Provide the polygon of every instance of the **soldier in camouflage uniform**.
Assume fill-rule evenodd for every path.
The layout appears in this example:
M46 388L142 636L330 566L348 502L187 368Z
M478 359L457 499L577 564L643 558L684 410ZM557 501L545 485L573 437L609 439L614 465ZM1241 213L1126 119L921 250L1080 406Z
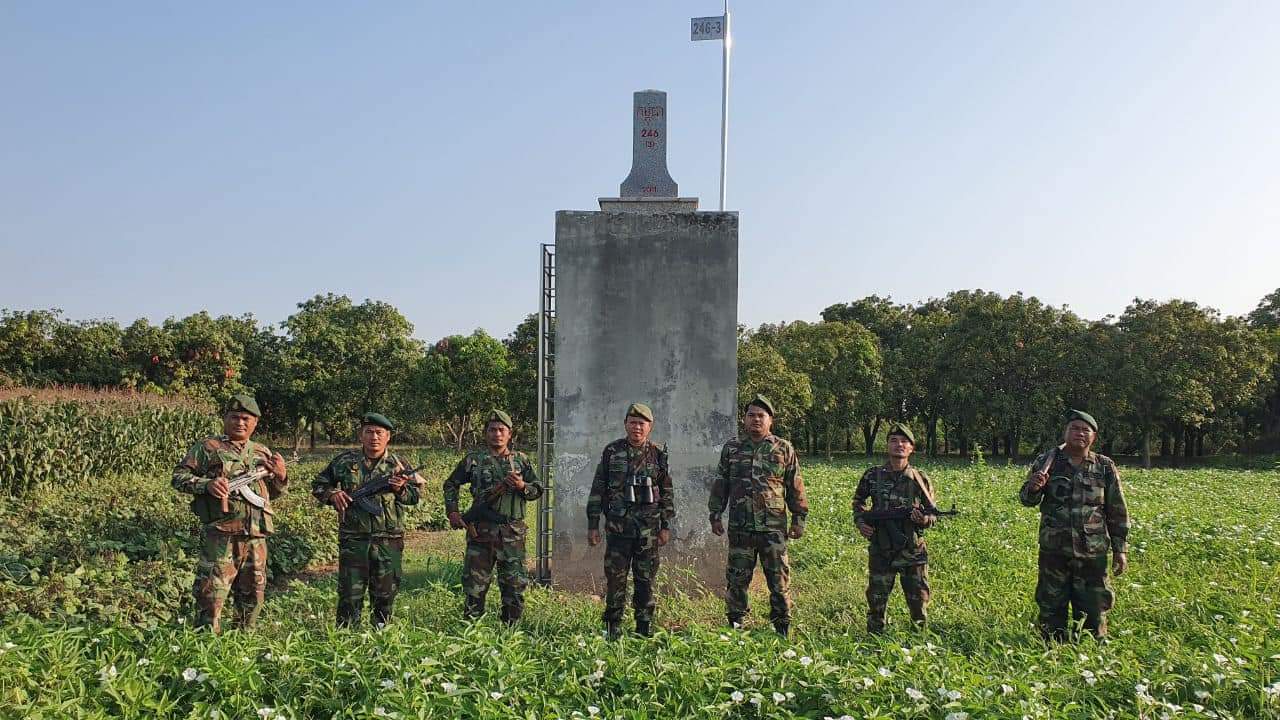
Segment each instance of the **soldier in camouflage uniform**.
M913 621L918 626L925 625L930 592L928 581L927 550L922 531L934 524L936 516L923 514L920 509L922 500L935 505L932 484L925 473L909 465L909 458L914 448L915 440L910 428L902 424L895 424L889 430L886 440L889 458L885 465L869 468L860 479L853 500L854 521L861 535L870 541L868 583L866 595L868 605L867 630L872 633L884 632L887 605L896 577L900 576L904 595ZM889 519L869 523L862 517L868 510L912 508L911 516L905 520Z
M509 449L512 421L507 413L494 409L487 418L485 432L487 449L467 453L444 483L445 506L451 528L467 530L467 544L462 578L465 597L463 614L473 619L483 614L486 596L496 564L502 604L502 621L514 626L523 613L523 591L527 584L525 568L526 503L541 496L543 488L527 455ZM471 506L465 516L459 512L460 487L465 484L470 484Z
M771 620L776 631L785 637L789 631L792 602L789 593L789 562L786 549L786 538L797 539L803 535L808 508L795 450L789 442L770 433L775 408L763 395L757 395L743 407L746 436L726 442L721 454L718 476L712 486L708 505L712 532L717 535L725 534L722 515L728 507L728 553L726 573L726 603L728 622L738 627L749 610L747 592L758 559L771 594ZM788 508L792 517L789 531L786 517Z
M1029 507L1040 506L1039 551L1039 574L1035 597L1039 610L1038 625L1045 639L1064 640L1068 637L1067 610L1070 604L1074 621L1101 639L1107 634L1107 613L1113 605L1113 590L1107 574L1107 553L1112 552L1113 570L1117 577L1127 569L1127 540L1129 524L1125 500L1115 463L1108 457L1090 451L1097 434L1097 423L1090 414L1073 409L1069 414L1063 444L1041 455L1033 462L1019 496L1021 503Z
M594 546L601 542L600 519L603 511L607 540L604 565L607 587L603 619L609 637L617 637L626 601L628 571L633 574L635 586L633 601L637 635L651 636L655 602L653 588L659 565L659 548L667 544L670 538L669 524L674 515L674 500L666 447L648 441L653 421L653 411L645 404L635 403L628 407L624 421L626 436L607 445L595 473L587 507L589 545Z
M270 501L284 492L287 484L286 468L282 457L261 444L250 440L261 414L255 399L242 393L232 397L226 406L223 418L224 434L207 438L194 445L176 466L171 483L176 490L193 495L191 507L202 523L202 541L193 592L197 607L196 627L210 627L215 634L221 630L220 616L228 594L234 594L237 624L247 629L256 621L263 601L267 575L267 536L274 532ZM228 479L255 470L260 465L270 470L252 489L264 502L261 508L249 502L240 491L230 496Z
M368 413L361 418L360 433L361 449L341 452L317 475L312 485L312 494L320 504L334 507L339 519L338 535L339 553L336 623L340 628L359 625L366 590L371 600L371 623L376 627L389 622L401 580L405 525L404 508L419 503L423 479L416 473L405 473L413 467L387 448L395 428L393 423L382 414ZM389 491L368 499L382 511L376 515L352 500L350 493L363 485L389 478Z

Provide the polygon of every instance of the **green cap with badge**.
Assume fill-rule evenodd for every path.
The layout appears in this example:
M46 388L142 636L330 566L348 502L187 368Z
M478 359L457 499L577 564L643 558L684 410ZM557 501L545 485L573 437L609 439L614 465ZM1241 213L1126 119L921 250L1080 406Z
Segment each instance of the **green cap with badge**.
M374 425L384 428L389 431L395 431L395 425L385 416L378 413L366 413L361 418L361 426L368 425Z
M499 422L505 425L510 429L514 428L511 416L507 413L498 409L493 409L486 418L485 425L487 427L489 423L495 422Z
M631 403L627 409L625 417L637 417L650 422L654 422L654 413L648 405L641 403Z
M900 423L894 423L889 429L886 435L886 439L891 436L896 435L902 436L912 443L913 447L916 443L916 440L910 428L906 424Z
M224 413L237 412L245 412L256 417L261 417L261 412L256 401L252 396L245 394L234 394L228 401L225 407Z
M1071 409L1067 412L1066 419L1068 424L1076 419L1088 424L1095 434L1098 430L1098 425L1094 417L1090 414L1086 412L1074 409Z
M772 403L768 398L761 394L757 393L754 397L743 406L744 414L752 405L759 407L767 412L771 417L775 415L774 407Z

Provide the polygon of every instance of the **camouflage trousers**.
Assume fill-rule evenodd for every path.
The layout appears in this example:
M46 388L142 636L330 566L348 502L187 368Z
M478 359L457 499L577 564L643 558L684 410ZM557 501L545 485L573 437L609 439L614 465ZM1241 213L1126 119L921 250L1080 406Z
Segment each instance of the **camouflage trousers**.
M1100 638L1107 635L1106 613L1112 608L1114 597L1112 587L1107 575L1108 559L1106 554L1090 558L1077 558L1069 555L1041 550L1039 554L1039 571L1035 597L1039 610L1038 625L1042 635L1047 639L1065 640L1068 636L1067 611L1070 604L1073 623L1082 623L1084 628Z
M789 594L789 564L785 534L780 531L748 532L730 531L726 572L726 614L730 623L740 623L749 610L748 591L758 560L770 592L771 621L775 624L789 624L792 601Z
M604 559L604 572L606 580L606 606L603 616L604 623L618 623L622 618L626 602L628 571L632 576L634 583L633 607L636 623L652 624L656 602L653 589L660 562L656 535L647 533L634 537L609 532L606 536L606 547Z
M402 576L403 537L380 537L374 538L357 536L339 538L337 625L344 627L359 625L366 591L371 599L371 623L375 626L389 622Z
M203 538L193 591L197 607L196 627L209 627L216 633L221 631L221 614L228 595L234 594L237 626L250 628L257 620L264 598L267 570L267 541L265 537L250 537L206 530Z
M523 592L527 584L525 569L525 543L527 528L522 520L501 525L482 522L473 523L474 536L469 535L465 554L462 581L465 595L464 614L468 617L478 617L484 613L486 596L496 567L501 594L502 620L509 622L517 621L523 613Z
M893 557L873 552L869 556L869 569L866 596L868 606L867 623L867 632L878 633L885 629L887 607L896 579L900 576L904 596L913 622L923 627L927 619L927 606L931 596L928 581L928 563L894 567Z

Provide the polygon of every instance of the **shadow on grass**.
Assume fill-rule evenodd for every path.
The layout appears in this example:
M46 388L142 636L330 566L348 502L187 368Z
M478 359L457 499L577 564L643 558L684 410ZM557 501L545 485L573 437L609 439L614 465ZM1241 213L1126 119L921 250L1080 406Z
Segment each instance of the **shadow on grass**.
M441 585L460 592L461 588L462 562L454 560L447 560L426 556L414 562L412 566L404 572L401 583L401 591L424 588L435 585Z

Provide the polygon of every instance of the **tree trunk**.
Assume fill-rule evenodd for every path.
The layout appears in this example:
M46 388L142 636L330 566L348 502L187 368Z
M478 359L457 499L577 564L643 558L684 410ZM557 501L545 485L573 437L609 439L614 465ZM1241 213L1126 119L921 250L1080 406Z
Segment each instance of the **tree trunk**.
M937 457L937 418L932 416L928 420L926 428L927 441L929 457Z
M844 430L844 451L849 454L852 450L852 433L850 429L846 427Z
M1197 429L1189 425L1184 428L1183 451L1184 458L1189 459L1195 457L1195 441Z
M1151 431L1149 427L1143 429L1142 450L1143 466L1146 470L1151 468Z
M1195 453L1197 457L1202 457L1205 455L1204 444L1204 439L1206 432L1203 428L1197 428L1195 435Z
M1019 452L1019 433L1015 432L1008 432L1005 437L1006 453L1008 457L1016 462Z
M313 419L309 424L310 425L309 432L309 447L312 452L316 449L316 424Z

